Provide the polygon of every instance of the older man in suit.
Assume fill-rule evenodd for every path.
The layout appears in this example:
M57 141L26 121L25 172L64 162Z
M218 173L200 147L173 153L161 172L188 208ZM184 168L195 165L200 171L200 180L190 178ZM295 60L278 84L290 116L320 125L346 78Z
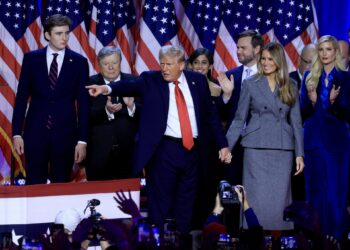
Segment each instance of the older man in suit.
M69 28L71 21L68 17L57 14L50 17L44 22L44 34L49 43L47 47L27 53L24 57L15 103L12 123L14 148L19 155L25 154L26 166L26 178L27 184L33 184L46 183L48 179L52 182L70 182L70 175L74 161L79 164L85 157L88 126L88 95L85 89L85 85L88 81L88 62L84 57L66 48L69 37ZM26 112L29 96L30 100L28 112Z
M198 173L206 161L208 138L209 134L213 134L222 161L230 162L230 155L224 133L214 105L211 101L208 85L205 76L197 73L184 71L185 65L185 58L183 49L173 46L163 46L160 51L159 55L161 71L143 72L137 80L119 81L108 86L87 86L91 95L96 96L100 94L106 94L125 96L143 96L143 105L134 161L134 171L138 174L145 166L147 171L147 177L149 217L152 223L162 225L166 218L175 218L180 232L185 233L189 232L194 200L197 191Z
M294 80L296 81L299 91L301 88L301 84L303 76L305 71L309 70L311 66L313 58L317 54L316 45L311 43L309 44L304 46L300 55L298 62L299 66L297 70L295 71L290 72L289 76Z
M96 98L90 96L90 130L87 151L86 172L88 180L105 180L127 178L131 178L132 162L132 154L134 146L134 139L137 128L137 113L140 107L136 107L133 97L113 97L101 95ZM100 73L90 77L90 84L105 85L111 82L128 79L136 79L133 75L122 73L120 67L122 58L120 49L110 46L106 46L99 51L98 58Z

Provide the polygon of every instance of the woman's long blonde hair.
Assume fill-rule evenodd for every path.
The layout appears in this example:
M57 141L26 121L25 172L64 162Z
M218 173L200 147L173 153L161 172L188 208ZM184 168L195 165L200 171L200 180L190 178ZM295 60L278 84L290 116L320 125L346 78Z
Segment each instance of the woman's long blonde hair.
M316 48L317 52L317 56L314 57L312 63L310 70L310 74L307 76L306 81L306 85L307 89L317 88L321 74L323 69L323 65L319 57L318 51L321 44L326 42L330 42L335 50L336 54L335 61L335 68L338 70L344 70L344 67L341 61L342 60L341 58L339 46L337 39L333 36L329 35L325 35L321 37L320 37L317 43Z
M283 47L279 43L271 42L262 48L260 55L260 59L258 65L258 75L265 75L261 66L261 58L262 52L266 50L270 53L271 57L277 68L276 77L276 82L279 86L278 90L278 94L281 101L291 107L294 105L296 96L296 87L292 84L288 73L288 69L286 60Z

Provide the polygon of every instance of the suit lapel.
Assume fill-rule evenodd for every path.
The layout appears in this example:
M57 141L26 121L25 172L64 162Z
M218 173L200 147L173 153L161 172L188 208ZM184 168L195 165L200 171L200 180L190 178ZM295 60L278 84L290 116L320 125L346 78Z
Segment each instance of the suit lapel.
M259 84L257 84L260 91L265 97L266 101L267 100L270 107L274 112L277 115L279 115L279 113L274 94L273 93L270 88L266 76L265 78L264 76L260 78ZM275 89L275 91L278 91L278 89ZM277 88L278 88L277 84L276 87Z
M40 56L39 61L37 67L42 67L42 69L37 71L38 73L39 71L41 75L40 79L46 79L48 80L43 82L44 88L48 91L52 91L50 87L48 75L49 75L47 61L46 56L47 50L47 46L40 51Z
M66 48L66 49L62 65L60 72L58 76L57 84L57 88L62 88L62 87L65 83L69 83L72 81L67 81L66 82L65 77L74 75L73 69L72 64L73 66L73 58L70 50Z
M162 113L166 114L166 118L167 117L169 109L169 99L170 101L169 95L170 97L169 88L169 83L166 81L164 79L162 75L160 75L159 79L161 79L160 83L158 84L160 93L161 93L162 102L165 104L161 106L165 107L164 108L164 112ZM160 71L159 74L161 74Z

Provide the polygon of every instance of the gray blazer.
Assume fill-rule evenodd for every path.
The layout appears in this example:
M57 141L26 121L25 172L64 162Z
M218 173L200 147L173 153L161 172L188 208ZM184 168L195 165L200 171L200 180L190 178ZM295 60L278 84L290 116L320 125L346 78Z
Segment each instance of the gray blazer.
M298 91L295 87L296 95L296 101L292 108L281 102L276 91L272 93L269 87L267 78L263 76L254 75L243 82L237 110L235 117L226 135L231 150L241 134L242 138L241 143L243 147L267 149L295 150L296 156L304 156L302 124L300 112ZM247 120L248 114L250 114L250 118L245 130L244 125Z

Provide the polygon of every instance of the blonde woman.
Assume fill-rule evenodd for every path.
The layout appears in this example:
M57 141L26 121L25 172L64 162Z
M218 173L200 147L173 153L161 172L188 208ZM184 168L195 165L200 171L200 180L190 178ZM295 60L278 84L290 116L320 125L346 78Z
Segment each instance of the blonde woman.
M349 119L350 107L350 94L349 90L350 78L348 72L343 71L338 42L333 36L326 35L320 38L317 45L317 55L314 59L310 71L304 74L301 92L301 110L304 122L304 130L305 158L306 168L305 172L306 192L306 197L310 204L317 209L320 220L321 226L325 233L340 241L345 234L347 226L348 215L346 210L348 194L348 174L350 151Z
M242 133L242 139L241 143L244 148L243 181L247 194L264 230L289 230L293 228L293 223L283 221L283 209L292 202L291 193L291 182L290 177L294 159L296 162L296 175L302 172L304 167L302 125L299 105L298 90L296 84L289 79L286 61L283 48L279 43L269 43L262 49L258 65L258 74L246 79L243 83L236 115L226 135L231 149L233 147ZM249 122L246 120L250 117ZM295 150L296 159L294 157ZM245 123L247 124L244 130Z

